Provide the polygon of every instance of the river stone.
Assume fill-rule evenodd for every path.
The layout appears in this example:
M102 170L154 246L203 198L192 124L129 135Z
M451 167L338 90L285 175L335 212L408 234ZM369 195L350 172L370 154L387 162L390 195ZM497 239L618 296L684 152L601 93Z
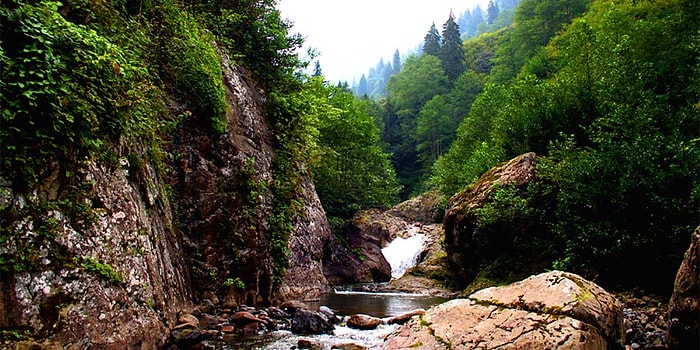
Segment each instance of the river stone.
M365 330L371 330L377 328L380 323L381 325L381 319L367 315L361 314L357 314L352 316L348 319L346 323L348 327L356 329Z
M233 314L231 318L231 323L240 328L244 328L248 325L252 323L261 323L265 324L266 322L265 320L261 319L246 311L240 311Z
M410 320L413 316L420 316L424 315L426 311L423 309L417 309L394 317L388 318L386 321L387 324L403 324Z
M331 334L335 328L325 317L318 313L305 309L299 309L295 310L292 320L292 324L291 331L295 334L307 335L320 334Z
M450 349L498 348L523 349L604 349L613 347L615 342L621 344L621 304L601 288L577 275L554 271L507 286L486 289L471 295L469 299L455 299L431 308L421 318L413 318L388 337L381 348L386 349L420 348L431 349L447 349L446 344L450 344Z

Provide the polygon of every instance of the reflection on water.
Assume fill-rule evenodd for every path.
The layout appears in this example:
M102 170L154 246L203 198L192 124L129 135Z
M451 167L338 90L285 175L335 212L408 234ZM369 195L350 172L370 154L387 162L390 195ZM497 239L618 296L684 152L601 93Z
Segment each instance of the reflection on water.
M426 309L434 305L447 301L447 298L426 295L399 293L379 293L347 291L340 291L335 293L323 295L318 302L308 303L311 310L315 310L322 305L328 306L341 316L348 316L356 314L365 314L377 317L391 317L400 315L416 309Z

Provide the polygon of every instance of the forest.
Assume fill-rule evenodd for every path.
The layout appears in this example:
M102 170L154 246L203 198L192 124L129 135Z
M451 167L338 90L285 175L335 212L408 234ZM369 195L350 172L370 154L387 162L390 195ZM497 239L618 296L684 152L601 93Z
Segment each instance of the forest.
M538 154L538 182L522 190L500 188L493 203L479 211L481 230L512 231L522 251L532 253L532 261L545 261L550 268L569 270L590 277L599 276L604 283L659 287L651 276L672 276L686 244L688 235L698 223L700 139L700 43L696 24L700 7L694 1L525 1L498 13L498 3L491 1L477 32L465 33L454 16L449 16L439 32L434 24L426 31L421 53L407 56L398 72L388 75L385 95L360 97L370 104L386 151L402 188L402 200L433 189L449 197L465 188L496 164L530 151ZM501 265L505 270L519 263L504 260Z
M470 20L449 17L440 29L428 23L421 51L402 60L398 55L383 73L386 91L372 97L366 90L358 96L346 85L335 86L324 80L320 66L312 76L302 73L309 64L297 56L303 37L289 33L291 26L275 8L275 1L158 0L101 2L86 0L12 0L1 4L0 86L2 165L1 176L20 192L34 188L48 176L51 162L61 162L73 197L55 199L19 213L3 211L3 220L57 208L77 216L89 216L80 183L70 183L71 169L92 158L116 166L120 157L128 157L135 164L147 160L163 166L168 159L166 134L190 115L169 115L163 96L166 92L191 99L193 112L208 116L209 130L214 135L226 132L226 111L218 53L224 52L249 69L268 94L266 109L275 133L275 206L273 254L284 256L284 241L288 234L301 170L308 169L332 226L339 230L358 210L389 206L426 191L438 191L449 197L469 186L492 166L527 152L537 152L539 181L524 189L500 188L490 206L478 212L483 230L513 230L524 248L537 252L549 267L636 285L650 285L646 271L655 270L672 277L698 217L700 146L700 37L697 26L700 4L694 0L530 0L491 3L486 11L469 11ZM2 255L2 270L18 272L31 268L26 255ZM40 220L47 233L55 223ZM13 233L3 226L2 240Z

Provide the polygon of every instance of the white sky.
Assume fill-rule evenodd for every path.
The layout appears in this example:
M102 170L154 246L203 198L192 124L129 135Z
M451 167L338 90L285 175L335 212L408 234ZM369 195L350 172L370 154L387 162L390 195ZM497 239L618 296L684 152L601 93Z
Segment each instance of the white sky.
M295 24L290 33L301 33L305 38L305 47L300 55L305 58L307 48L313 48L318 52L323 74L330 83L345 81L352 85L354 79L359 80L362 74L367 74L370 68L375 66L382 57L386 63L390 63L397 48L402 55L421 44L433 21L440 32L452 9L456 18L465 10L474 8L478 2L485 11L488 0L431 0L427 1L409 0L281 0L277 3L283 17L290 20Z

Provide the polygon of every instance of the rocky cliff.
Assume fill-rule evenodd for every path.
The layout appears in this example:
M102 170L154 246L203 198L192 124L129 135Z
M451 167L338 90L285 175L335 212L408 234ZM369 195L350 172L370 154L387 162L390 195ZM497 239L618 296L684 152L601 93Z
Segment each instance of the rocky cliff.
M102 348L125 349L155 348L166 340L167 328L174 325L176 312L189 306L191 298L187 271L182 253L182 243L173 225L173 217L164 184L159 181L152 167L147 164L137 167L122 158L122 168L113 169L90 161L74 176L85 184L90 217L80 219L75 213L59 210L41 210L40 204L65 198L72 190L60 176L61 166L56 163L51 176L43 182L41 188L28 195L13 193L10 185L4 189L5 203L13 208L13 213L23 213L25 209L34 207L35 215L10 218L14 234L0 249L3 255L15 257L13 263L26 258L27 265L13 273L3 272L0 281L0 326L19 339L42 339L45 346L54 345L70 349ZM52 225L51 234L44 231L46 222Z
M191 112L189 102L171 93L168 113L183 120L166 140L166 150L171 154L159 173L153 163L127 157L119 159L119 168L94 161L85 162L78 171L64 169L57 162L36 190L18 194L10 182L3 181L1 205L13 217L3 217L3 223L13 232L0 248L4 264L19 264L14 273L3 272L0 281L0 327L5 330L1 337L76 349L97 348L157 348L166 342L169 328L175 325L177 311L189 309L204 298L221 300L225 304L267 304L283 299L314 297L328 288L321 262L324 245L330 237L330 229L312 183L305 177L295 193L300 206L292 220L293 232L287 242L272 242L271 217L276 203L272 188L275 151L273 134L265 114L265 93L252 79L245 69L235 66L222 54L226 92L228 127L223 135L210 132L208 117ZM76 182L86 194L80 212L41 204L62 201L69 204ZM286 244L289 251L286 276L276 269L270 252L272 244Z

